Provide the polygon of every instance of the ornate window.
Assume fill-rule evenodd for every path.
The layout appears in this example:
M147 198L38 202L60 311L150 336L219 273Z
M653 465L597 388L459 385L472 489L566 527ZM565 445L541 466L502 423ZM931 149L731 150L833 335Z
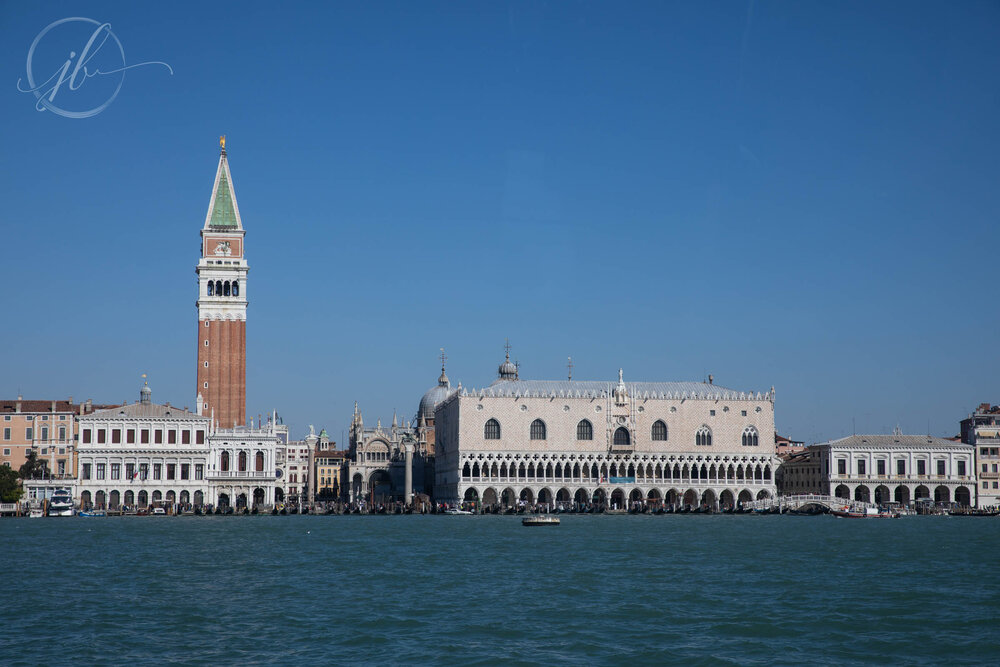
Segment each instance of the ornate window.
M744 431L742 435L742 446L759 446L759 436L757 430L752 426L748 426Z
M231 282L227 281L223 284L223 295L226 296L230 296L230 283Z
M712 446L712 433L708 426L703 425L696 433L696 446Z
M215 295L218 296L222 296L222 282L221 280L217 280L215 284Z
M530 440L546 440L546 427L544 421L537 419L530 424Z
M214 294L214 284L212 281L208 281L207 286L207 296L213 296Z
M230 466L230 457L229 452L223 451L221 454L221 458L220 467L222 471L228 471Z
M652 426L651 433L651 437L653 441L666 441L668 432L666 424L661 420L657 420Z
M613 445L630 445L630 435L628 430L624 427L618 427L614 433L613 438Z
M232 287L231 291L233 297L239 296L239 285L238 281L233 281L232 283Z
M486 423L484 427L484 438L488 440L499 440L501 437L501 428L499 422L495 419L491 418Z
M592 424L589 420L583 419L577 424L577 440L586 441L593 440L593 428Z

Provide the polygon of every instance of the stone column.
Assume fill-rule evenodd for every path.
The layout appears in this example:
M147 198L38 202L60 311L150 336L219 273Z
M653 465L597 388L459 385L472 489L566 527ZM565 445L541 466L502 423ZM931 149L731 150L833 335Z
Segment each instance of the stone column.
M405 464L404 503L408 504L412 502L412 473L414 445L412 441L408 440L403 443L405 451Z

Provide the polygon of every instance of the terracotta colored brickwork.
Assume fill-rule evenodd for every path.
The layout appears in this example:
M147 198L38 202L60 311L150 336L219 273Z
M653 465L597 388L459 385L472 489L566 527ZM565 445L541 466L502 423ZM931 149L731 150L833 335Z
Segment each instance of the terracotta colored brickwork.
M246 424L246 322L236 320L200 320L199 324L198 365L198 377L197 390L203 397L205 404L204 416L213 416L222 428Z

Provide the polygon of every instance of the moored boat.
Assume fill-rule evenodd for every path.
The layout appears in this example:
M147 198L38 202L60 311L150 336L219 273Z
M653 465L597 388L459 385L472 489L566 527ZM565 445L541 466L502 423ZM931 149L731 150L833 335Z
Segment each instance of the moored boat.
M103 517L107 516L106 511L102 510L89 510L85 511L80 511L77 516L84 517Z
M48 516L74 516L73 502L69 490L65 489L57 489L49 501Z
M900 518L899 512L881 511L875 508L867 507L860 509L852 509L846 506L840 509L833 509L830 513L834 516L840 518Z

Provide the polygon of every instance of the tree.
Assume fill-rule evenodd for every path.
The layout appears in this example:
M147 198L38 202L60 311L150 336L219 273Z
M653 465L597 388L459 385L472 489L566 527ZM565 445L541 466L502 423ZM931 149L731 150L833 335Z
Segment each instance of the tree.
M15 502L19 500L23 493L17 473L7 464L3 464L0 468L0 501L5 502Z
M19 468L19 476L23 479L35 479L49 477L48 463L43 459L39 459L35 451L29 450L27 454L25 463Z

